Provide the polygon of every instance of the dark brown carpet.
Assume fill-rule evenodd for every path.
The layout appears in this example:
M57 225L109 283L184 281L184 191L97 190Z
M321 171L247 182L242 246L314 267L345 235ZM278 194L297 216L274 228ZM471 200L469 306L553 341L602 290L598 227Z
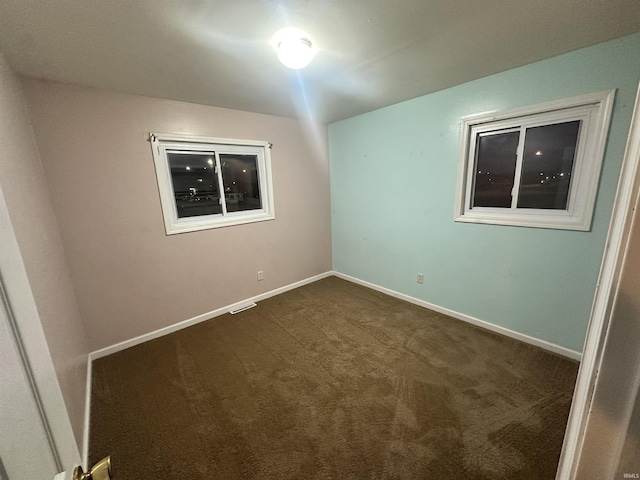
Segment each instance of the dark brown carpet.
M90 463L112 453L116 480L184 479L479 479L554 479L577 370L577 363L354 284L332 277L258 303L257 307L237 315L225 315L93 362L91 410Z

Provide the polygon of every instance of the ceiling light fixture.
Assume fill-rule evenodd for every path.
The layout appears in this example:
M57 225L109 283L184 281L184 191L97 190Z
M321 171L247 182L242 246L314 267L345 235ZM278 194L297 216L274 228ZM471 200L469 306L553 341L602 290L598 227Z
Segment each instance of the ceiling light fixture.
M293 69L300 69L306 67L311 61L315 55L316 51L311 40L307 34L299 29L291 28L286 28L277 32L273 38L272 42L277 51L278 59L287 67Z

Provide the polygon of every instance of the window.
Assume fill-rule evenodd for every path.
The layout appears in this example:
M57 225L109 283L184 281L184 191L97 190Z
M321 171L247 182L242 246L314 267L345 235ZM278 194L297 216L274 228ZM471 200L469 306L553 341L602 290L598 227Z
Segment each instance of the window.
M589 230L591 223L613 101L614 91L586 95L515 110L463 117L455 214L455 221L577 230Z
M270 146L269 142L161 134L150 134L166 231L167 235L274 219L274 212L270 165Z

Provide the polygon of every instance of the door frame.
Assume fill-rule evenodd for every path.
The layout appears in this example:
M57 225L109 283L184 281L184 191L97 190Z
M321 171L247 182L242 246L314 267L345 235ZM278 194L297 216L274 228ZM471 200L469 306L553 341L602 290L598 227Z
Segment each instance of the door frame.
M13 339L17 347L24 370L31 387L31 392L40 412L40 417L53 457L60 472L65 471L70 473L75 466L80 464L80 455L52 359L16 237L12 225L3 193L0 187L0 301L6 313Z
M594 398L594 392L602 361L625 257L630 237L630 231L636 206L640 199L640 84L639 84L611 219L592 307L587 333L562 450L556 480L576 480L582 448L584 444L587 425Z

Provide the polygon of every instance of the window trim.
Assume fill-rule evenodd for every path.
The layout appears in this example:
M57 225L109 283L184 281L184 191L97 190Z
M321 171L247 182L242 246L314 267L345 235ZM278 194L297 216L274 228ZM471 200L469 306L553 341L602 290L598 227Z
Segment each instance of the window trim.
M615 94L615 89L578 96L510 110L489 112L462 117L454 217L456 222L464 222L586 231L590 230ZM582 120L574 161L567 210L517 208L517 201L513 201L512 208L472 207L472 195L476 158L476 139L479 134L510 128L524 130L533 126L565 122L578 119ZM521 134L518 150L517 171L514 187L520 183L520 171L525 137Z
M275 219L270 151L271 143L263 141L187 135L182 134L149 133L166 234L170 235L270 220ZM215 156L219 181L220 185L222 175L219 163L219 154L256 154L258 181L262 208L258 210L227 212L223 204L223 213L180 218L178 217L167 151L182 150L186 152L210 152Z

